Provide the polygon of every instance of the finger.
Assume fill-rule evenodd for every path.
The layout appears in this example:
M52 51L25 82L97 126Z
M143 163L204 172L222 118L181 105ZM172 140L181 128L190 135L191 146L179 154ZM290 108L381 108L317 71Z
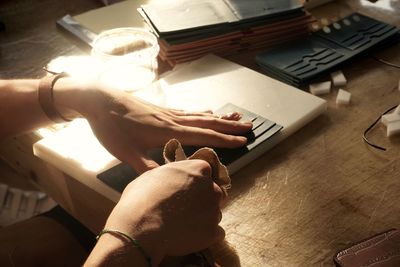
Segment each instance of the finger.
M227 201L227 195L224 191L218 184L214 183L214 193L218 202L219 208L222 208L226 205Z
M192 112L181 110L172 110L174 115L181 116L203 116L217 118L227 120L232 120L237 121L241 119L242 118L242 114L238 112L231 112L224 114L216 114L212 112L214 111L208 110L197 112Z
M183 116L206 116L218 118L228 120L239 120L242 118L242 114L238 112L234 111L235 112L229 112L225 114L216 114L211 110L207 110L203 111L193 112L181 110L174 110L174 115Z
M219 211L217 219L217 221L219 224L222 220L222 213L223 212Z
M227 194L224 194L224 195L219 204L219 206L221 209L225 207L226 207L228 200Z
M194 111L176 110L171 110L174 115L179 116L207 116L218 117L218 115L212 114L214 113L210 110L200 111Z
M207 178L211 179L212 169L210 165L207 161L200 159L194 159L189 161L190 163L198 165L196 167L199 169L202 176Z
M172 114L176 115L180 115L184 113L185 111L182 109L168 109L168 112L169 110Z
M237 121L241 119L242 118L242 114L237 112L229 112L231 113L224 114L219 116L219 118L226 120L233 120Z
M243 146L247 143L247 138L243 136L237 136L220 133L213 130L191 127L186 127L177 134L176 138L180 140L183 145L201 146L205 146L219 148L235 148Z
M211 117L199 116L190 116L188 117L183 117L179 119L178 123L182 125L201 128L205 128L213 130L221 133L230 134L244 134L252 129L252 122L241 122L233 120L229 120Z
M225 231L222 227L218 225L215 232L215 237L214 241L217 242L224 240L225 236Z
M125 160L128 164L132 166L138 174L141 174L149 170L159 167L159 164L153 160L148 156L144 154L133 152L134 153L129 153Z
M219 207L211 207L213 208L209 208L207 212L212 212L212 217L211 217L207 220L207 224L212 226L213 227L217 226L221 221L223 216L221 211ZM205 221L204 224L206 223Z

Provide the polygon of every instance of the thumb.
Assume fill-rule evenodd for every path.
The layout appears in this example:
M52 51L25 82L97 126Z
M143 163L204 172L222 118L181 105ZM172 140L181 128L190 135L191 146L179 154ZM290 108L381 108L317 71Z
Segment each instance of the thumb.
M152 159L147 155L144 153L130 153L130 155L126 158L126 162L135 169L135 170L139 175L149 170L159 167L159 164Z

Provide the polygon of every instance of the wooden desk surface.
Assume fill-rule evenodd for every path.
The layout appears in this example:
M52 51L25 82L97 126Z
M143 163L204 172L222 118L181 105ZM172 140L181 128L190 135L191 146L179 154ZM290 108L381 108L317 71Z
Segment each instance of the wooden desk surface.
M400 92L398 88L400 70L386 66L368 56L342 69L349 81L346 89L352 93L352 102L350 106L337 107L335 103L336 91L324 97L328 102L328 111L288 139L233 176L233 185L230 195L230 202L224 211L222 225L226 228L227 239L237 251L242 266L333 266L332 258L335 253L352 243L390 228L400 228L400 174L400 137L386 138L385 128L379 124L370 134L370 139L388 148L385 153L365 146L360 136L365 129L378 115L389 107L400 103ZM31 134L12 139L0 145L0 155L24 176L32 179L68 210L94 231L99 231L113 204L52 167L33 157L30 146L38 137ZM52 58L61 55L83 53L56 31L53 21L67 12L49 12L38 22L38 26L26 27L31 21L27 18L13 30L0 34L1 44L0 75L5 78L39 77L44 73L39 69ZM373 13L381 19L386 19L400 27L400 16L388 16L390 9L365 9L358 1L340 1L336 4L317 9L314 14L319 16L340 17L348 11L348 6L367 14ZM48 0L41 0L38 5L46 3L54 10L67 3L68 12L74 14L98 6L94 1L62 1L58 4ZM400 44L375 54L379 57L400 64ZM233 60L255 68L250 53L229 57ZM0 14L5 11L0 4Z

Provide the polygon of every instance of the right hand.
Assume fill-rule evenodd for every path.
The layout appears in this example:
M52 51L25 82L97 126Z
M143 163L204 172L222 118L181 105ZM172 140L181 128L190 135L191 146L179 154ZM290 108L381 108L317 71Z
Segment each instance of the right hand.
M244 146L247 142L246 137L241 136L252 129L252 122L238 122L239 116L225 116L220 118L209 112L199 112L189 113L179 110L168 109L151 104L132 95L99 83L82 83L71 78L63 78L55 84L55 101L58 110L62 109L81 114L88 120L94 133L106 149L118 159L131 165L137 172L142 173L159 165L149 157L148 153L151 149L161 147L171 139L176 138L184 145L203 146L233 148Z
M165 255L177 256L183 255L202 250L223 239L225 235L224 230L218 225L222 217L220 209L223 202L224 195L219 186L212 181L210 164L201 160L186 160L165 165L147 172L137 178L126 187L119 202L112 212L104 228L117 229L126 233L135 238L153 258L154 263L158 264Z

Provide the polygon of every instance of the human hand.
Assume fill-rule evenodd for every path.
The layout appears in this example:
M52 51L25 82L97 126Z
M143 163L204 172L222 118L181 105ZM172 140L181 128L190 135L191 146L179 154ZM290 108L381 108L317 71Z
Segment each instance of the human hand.
M161 147L170 139L177 138L183 145L187 145L234 148L245 145L247 141L245 137L235 135L244 134L252 128L251 123L241 123L236 120L240 117L236 114L223 118L219 118L209 112L187 113L183 111L163 108L143 101L130 94L98 84L85 85L86 90L77 90L70 96L56 97L58 99L67 100L67 105L81 114L89 121L93 131L100 141L108 151L122 161L126 162L132 166L140 173L158 166L147 154L150 149ZM62 82L69 79L61 79L55 86L62 86Z
M211 168L207 162L200 160L188 160L168 164L145 173L129 184L124 191L120 200L112 212L104 228L111 229L117 229L136 239L151 257L156 266L166 255L175 256L184 255L204 249L223 239L225 234L223 229L218 224L222 217L220 209L224 195L219 187L211 180Z

